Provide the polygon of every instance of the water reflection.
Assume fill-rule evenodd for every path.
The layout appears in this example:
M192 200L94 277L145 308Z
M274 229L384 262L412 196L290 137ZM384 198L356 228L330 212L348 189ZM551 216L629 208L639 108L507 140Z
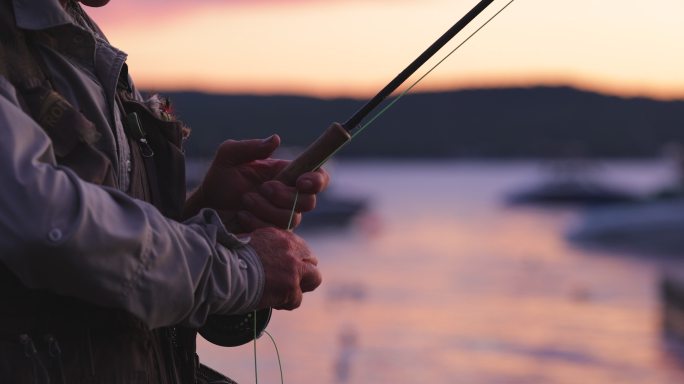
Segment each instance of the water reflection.
M335 377L335 383L341 384L348 383L352 373L352 367L354 359L358 349L358 332L354 325L345 325L340 330L338 336L338 350L337 350L333 368Z
M511 209L500 204L503 192L522 180L530 179L535 168L528 165L464 164L398 164L366 163L337 166L336 188L372 197L374 214L380 218L382 230L371 236L356 230L304 235L318 254L325 281L320 290L306 297L302 309L291 313L276 312L269 330L275 337L281 352L286 383L575 383L684 383L684 373L661 337L657 287L661 268L674 269L678 262L623 257L575 248L564 240L563 234L580 213L572 210ZM224 350L200 342L202 360L244 383L254 382L252 346ZM264 340L258 341L259 382L280 382L272 347ZM616 173L629 182L647 182L658 174L647 166L628 166Z

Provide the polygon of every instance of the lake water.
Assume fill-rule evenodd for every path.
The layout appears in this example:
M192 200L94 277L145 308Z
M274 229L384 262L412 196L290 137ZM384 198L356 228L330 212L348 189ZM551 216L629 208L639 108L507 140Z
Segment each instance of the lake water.
M663 268L681 268L676 260L663 260L579 249L566 241L564 234L582 214L579 210L509 207L502 203L505 194L538 181L543 175L534 163L357 162L334 165L332 191L369 198L371 211L348 229L301 233L319 257L325 283L315 292L307 295L300 310L289 312L276 311L267 331L274 337L281 355L285 383L504 383L509 384L684 383L684 363L661 334L657 285ZM255 382L253 345L224 349L199 340L200 359L244 384ZM603 168L604 179L635 190L645 191L667 182L670 170L661 163L610 163ZM258 383L281 383L275 350L267 335L257 342Z

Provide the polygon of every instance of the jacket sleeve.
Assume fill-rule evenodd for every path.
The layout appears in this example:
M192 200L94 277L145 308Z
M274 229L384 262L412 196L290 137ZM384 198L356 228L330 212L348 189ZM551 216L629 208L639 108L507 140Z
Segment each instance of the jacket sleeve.
M264 273L258 257L246 240L241 240L226 231L214 211L206 210L182 224L164 217L152 206L113 189L86 183L69 169L56 164L50 140L38 125L21 110L13 87L0 75L0 259L28 288L48 290L57 294L75 297L103 306L124 309L137 316L152 328L181 323L192 326L201 326L209 314L246 313L255 307L263 291Z

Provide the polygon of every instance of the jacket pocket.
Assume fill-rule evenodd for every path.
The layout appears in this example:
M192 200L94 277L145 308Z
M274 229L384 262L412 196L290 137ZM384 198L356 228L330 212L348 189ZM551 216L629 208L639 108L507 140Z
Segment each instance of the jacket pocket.
M109 158L94 146L100 135L93 123L84 116L59 94L46 85L26 91L23 95L32 117L43 129L51 139L57 163L73 169L83 180L100 185L115 186L115 180L112 163Z
M182 149L183 133L183 124L178 121L166 121L158 118L142 103L135 101L124 101L123 103L127 114L126 119L126 131L132 144L133 161L142 162L144 166L145 177L143 178L133 175L132 181L147 181L149 201L153 204L166 216L173 219L180 220L186 197L185 178L185 157ZM143 189L144 187L132 185L132 189Z

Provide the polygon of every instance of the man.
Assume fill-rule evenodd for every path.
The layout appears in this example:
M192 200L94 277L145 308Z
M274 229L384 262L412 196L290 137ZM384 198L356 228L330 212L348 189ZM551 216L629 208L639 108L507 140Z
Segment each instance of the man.
M209 316L244 314L263 308L296 309L302 302L302 293L313 290L322 282L316 259L301 239L286 230L297 194L293 226L301 221L301 213L315 208L315 195L327 187L328 175L323 171L304 173L292 187L273 180L288 162L268 158L281 142L277 135L264 140L228 141L220 145L203 184L185 201L181 144L188 132L169 112L166 101L157 97L144 101L128 77L124 53L111 46L75 0L0 0L0 383L167 383L228 382L197 363L194 338ZM79 0L87 6L104 6L109 0Z

